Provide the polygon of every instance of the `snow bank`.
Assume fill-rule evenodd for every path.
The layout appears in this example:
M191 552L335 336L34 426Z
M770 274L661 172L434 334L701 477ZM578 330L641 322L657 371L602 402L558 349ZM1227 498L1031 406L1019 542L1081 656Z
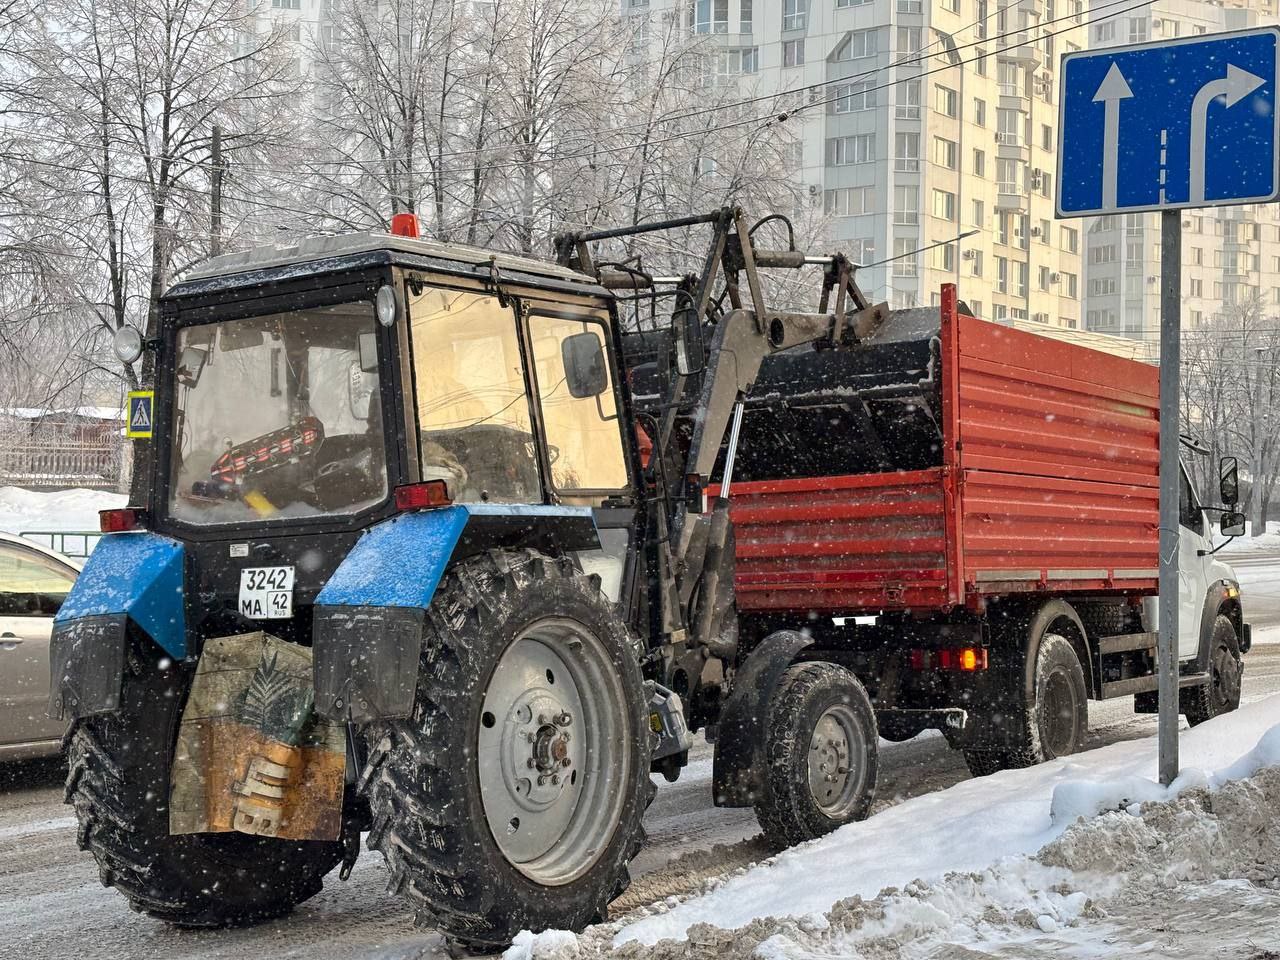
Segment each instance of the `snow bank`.
M97 531L99 524L97 511L122 507L128 502L126 496L109 492L84 489L74 489L58 491L34 491L16 487L0 487L0 530L15 534L30 530L51 531Z
M1233 557L1245 557L1255 554L1273 554L1280 553L1280 522L1268 522L1264 533L1257 537L1252 536L1254 523L1248 521L1245 536L1234 539L1220 550L1219 557L1228 560ZM1213 542L1216 546L1225 540L1216 531L1216 519L1215 517Z
M618 930L613 942L653 944L664 939L684 940L696 925L712 924L726 930L745 926L762 917L788 916L818 922L837 902L852 897L870 897L911 877L927 884L940 883L949 873L985 871L1003 858L1033 854L1062 835L1077 818L1136 805L1135 812L1170 797L1157 783L1155 738L1119 743L1051 763L966 781L946 790L916 797L822 839L787 851L703 895L668 909L664 906ZM1217 784L1280 761L1280 696L1272 696L1182 734L1181 762L1188 771L1176 786L1181 792L1206 783ZM1257 747L1213 778L1195 773L1194 768L1210 768L1255 742Z

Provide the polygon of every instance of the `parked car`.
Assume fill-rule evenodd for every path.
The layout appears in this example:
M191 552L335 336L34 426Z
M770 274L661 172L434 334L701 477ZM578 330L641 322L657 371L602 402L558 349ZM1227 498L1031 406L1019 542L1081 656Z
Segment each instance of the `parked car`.
M80 572L80 565L59 553L11 534L0 533L0 761L21 760L58 754L67 722L48 718L49 650L53 619Z

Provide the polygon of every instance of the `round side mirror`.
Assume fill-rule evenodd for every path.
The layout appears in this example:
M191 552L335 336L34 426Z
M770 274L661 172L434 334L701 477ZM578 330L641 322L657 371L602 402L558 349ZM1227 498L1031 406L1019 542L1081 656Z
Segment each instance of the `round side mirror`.
M123 364L131 364L135 362L141 357L144 348L143 337L138 329L130 325L124 325L116 330L113 336L113 350L118 360Z

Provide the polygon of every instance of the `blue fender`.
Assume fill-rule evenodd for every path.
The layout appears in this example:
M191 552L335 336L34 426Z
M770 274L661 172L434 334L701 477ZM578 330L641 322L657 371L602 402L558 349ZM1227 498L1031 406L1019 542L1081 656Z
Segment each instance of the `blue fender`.
M316 711L332 720L362 723L409 716L413 707L421 653L424 617L449 566L492 547L514 544L546 550L599 549L599 540L590 508L501 504L467 504L403 514L368 529L317 595L313 617L313 663Z
M148 532L129 532L106 535L99 541L54 619L55 626L94 616L125 614L172 657L183 658L187 654L184 600L184 548L177 541Z

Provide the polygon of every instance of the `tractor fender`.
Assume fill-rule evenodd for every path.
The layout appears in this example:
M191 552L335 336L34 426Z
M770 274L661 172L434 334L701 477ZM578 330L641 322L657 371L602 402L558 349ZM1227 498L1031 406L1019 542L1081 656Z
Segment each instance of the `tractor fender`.
M751 807L762 798L767 786L764 751L772 694L801 650L813 643L813 638L793 630L780 630L767 636L753 649L737 672L730 693L722 706L713 764L713 797L716 807Z
M515 504L465 504L401 514L367 529L318 594L313 612L313 663L316 712L332 720L362 723L410 716L417 682L425 613L450 566L485 551L507 547L532 547L552 554L601 548L590 508Z
M130 532L106 535L99 541L54 619L50 645L50 683L49 716L61 720L67 715L78 718L119 709L130 622L172 657L180 660L187 655L184 602L184 550L179 542L148 532Z

